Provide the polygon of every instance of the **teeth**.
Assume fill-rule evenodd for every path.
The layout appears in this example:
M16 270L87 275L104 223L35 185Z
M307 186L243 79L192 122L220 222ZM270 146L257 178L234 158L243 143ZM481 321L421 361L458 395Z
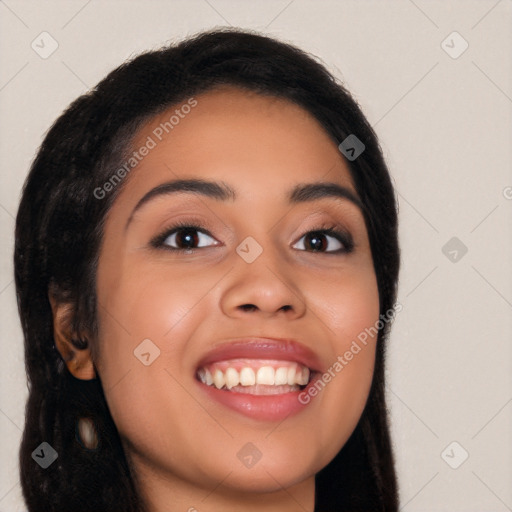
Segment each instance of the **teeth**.
M233 387L238 385L240 381L239 374L236 370L232 368L228 368L225 373L225 380L226 386L229 390Z
M221 370L217 369L214 373L213 378L213 382L215 386L217 389L221 389L224 385L225 384L225 380L223 372Z
M310 373L308 368L303 368L303 369L300 375L301 376L297 375L297 381L299 385L306 385L308 382Z
M256 370L248 366L241 368L240 372L232 367L226 368L224 372L218 367L211 371L206 368L200 368L197 375L202 382L209 386L214 385L218 390L224 387L230 390L237 386L241 386L246 387L258 385L281 386L286 386L307 385L310 377L310 370L306 367L289 362L289 366L283 366L275 368L271 366L262 366Z
M284 385L288 384L288 369L284 367L279 367L275 372L275 380L274 384L277 385Z
M251 368L246 367L241 370L240 375L240 384L243 386L250 386L255 385L256 381L255 371Z
M269 366L264 366L259 368L256 375L256 384L274 385L275 372L273 368Z
M290 385L296 384L295 383L296 370L294 367L290 367L287 371L287 384Z
M213 383L213 379L211 374L209 370L207 369L201 368L198 372L199 377L202 382L207 385L212 385Z

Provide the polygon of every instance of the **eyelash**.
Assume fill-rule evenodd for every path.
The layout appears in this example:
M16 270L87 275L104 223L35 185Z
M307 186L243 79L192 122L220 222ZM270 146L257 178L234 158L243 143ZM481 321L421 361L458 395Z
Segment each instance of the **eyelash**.
M150 242L151 246L157 249L160 249L189 254L195 253L198 250L204 249L208 247L199 247L191 249L178 248L170 246L164 242L171 235L185 229L197 231L207 235L212 238L214 238L209 231L201 227L198 222L192 219L187 221L179 221L167 228ZM354 243L350 234L340 230L334 225L324 223L306 232L300 237L296 243L301 240L308 234L312 233L330 236L338 240L344 247L333 251L317 251L298 249L303 252L309 252L328 255L338 255L351 253L354 248Z

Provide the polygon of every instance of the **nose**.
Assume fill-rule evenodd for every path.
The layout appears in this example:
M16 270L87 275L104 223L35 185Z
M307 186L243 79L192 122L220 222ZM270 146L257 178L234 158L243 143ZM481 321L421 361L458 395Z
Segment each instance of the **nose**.
M227 316L238 318L250 315L266 318L283 315L287 319L299 318L305 314L306 306L305 299L298 285L298 276L293 274L293 270L276 251L266 247L261 254L254 262L248 263L235 254L235 267L227 276L227 285L222 295L221 302L221 309Z

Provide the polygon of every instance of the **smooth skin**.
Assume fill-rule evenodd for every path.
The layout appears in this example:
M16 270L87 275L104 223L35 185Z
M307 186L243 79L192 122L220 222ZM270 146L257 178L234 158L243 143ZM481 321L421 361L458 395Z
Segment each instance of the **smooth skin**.
M314 511L315 474L328 464L345 443L358 422L368 396L374 368L375 337L301 411L280 422L259 422L208 399L195 376L199 360L217 344L247 336L292 338L314 350L326 372L365 328L373 326L379 319L378 291L367 231L361 209L347 199L327 197L292 205L287 198L294 185L326 181L344 186L357 196L348 168L334 141L307 111L287 101L225 86L194 97L198 103L130 172L106 219L97 274L99 337L90 341L95 350L71 351L65 313L69 305L53 302L56 344L73 374L83 380L100 376L113 419L151 512L194 511ZM153 188L179 178L224 182L236 191L236 199L221 200L187 192L158 195L132 213L139 200ZM351 252L330 252L343 247L332 235L322 235L322 250L312 250L310 232L331 226L351 234L355 246ZM162 241L162 234L177 221L201 225L193 252L169 250L191 240L178 232ZM141 127L131 147L140 149L161 123L169 119L178 104ZM250 235L264 250L254 262L248 264L235 250ZM133 353L144 339L151 339L161 354L147 367ZM263 454L257 464L248 469L236 455L249 442ZM153 242L158 236L164 245L155 248Z

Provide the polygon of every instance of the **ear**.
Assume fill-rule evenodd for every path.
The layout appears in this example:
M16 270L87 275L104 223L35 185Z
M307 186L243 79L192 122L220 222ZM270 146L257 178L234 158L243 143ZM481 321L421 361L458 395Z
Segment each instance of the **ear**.
M68 302L59 302L55 295L50 292L48 295L52 310L53 315L54 337L55 345L67 366L70 373L76 378L83 380L90 380L95 378L96 374L91 354L90 345L90 339L88 345L85 349L80 349L76 347L72 340L79 340L79 333L74 332L72 328L72 321L74 310L73 306Z

